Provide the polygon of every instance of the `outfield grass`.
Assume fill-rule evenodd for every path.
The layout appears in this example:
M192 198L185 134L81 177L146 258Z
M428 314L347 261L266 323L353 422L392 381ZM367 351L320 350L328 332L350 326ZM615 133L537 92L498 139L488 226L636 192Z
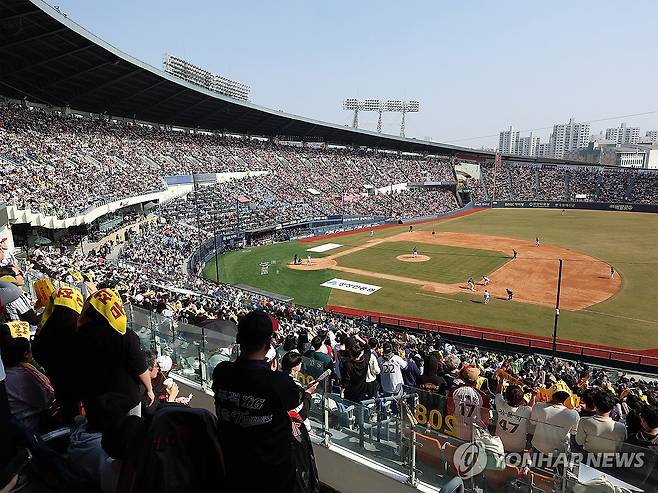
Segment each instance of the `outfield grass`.
M477 281L484 275L494 271L510 259L497 252L411 242L401 242L385 242L338 258L337 262L341 266L364 269L368 271L403 276L423 280L445 283L453 283L464 282L471 276ZM399 261L395 258L399 255L412 253L414 247L418 247L418 253L431 257L429 261L416 263Z
M326 270L312 271L299 271L289 269L286 264L292 260L295 253L305 259L308 246L295 242L289 242L268 246L261 246L228 253L220 256L219 270L221 282L233 284L244 284L266 290L278 294L294 297L296 303L313 307L320 307L326 305L331 289L319 286L324 282L335 277L333 271ZM216 270L214 259L204 267L203 275L210 279L215 279ZM269 266L269 275L260 275L260 262L275 262ZM315 253L314 258L324 255Z
M584 342L639 349L658 348L658 303L655 284L658 276L658 215L650 214L601 211L569 211L562 217L559 210L498 210L484 211L450 220L415 225L413 229L487 234L529 240L539 236L544 243L555 244L583 252L612 264L622 277L622 288L615 296L606 301L577 312L561 310L559 337ZM369 231L357 234L302 244L293 242L226 254L220 261L221 281L247 284L294 297L297 303L319 306L327 303L369 310L494 328L544 336L551 336L555 311L551 308L494 299L489 305L480 304L480 296L464 292L452 296L423 292L413 285L328 270L318 271L293 271L279 264L280 274L260 277L258 264L265 260L288 261L294 253L304 255L307 247L332 242L344 245L341 249L331 250L329 254L362 244L369 239ZM391 273L391 264L403 267L405 276L427 279L418 273L411 274L410 268L426 268L431 261L417 264L405 263L385 258L412 251L408 245L394 255L368 249L338 259L338 263L368 270ZM379 285L383 288L369 296L335 290L331 292L318 284L335 277ZM460 279L445 282L461 282L471 274L475 277L480 273L472 262L481 260L485 251L480 251L467 265L450 267ZM376 231L375 238L388 237L408 230L408 226L398 226ZM210 274L215 273L212 262L205 270ZM427 249L424 243L418 246L422 254ZM373 263L382 263L382 268L372 268ZM462 266L467 273L456 273Z

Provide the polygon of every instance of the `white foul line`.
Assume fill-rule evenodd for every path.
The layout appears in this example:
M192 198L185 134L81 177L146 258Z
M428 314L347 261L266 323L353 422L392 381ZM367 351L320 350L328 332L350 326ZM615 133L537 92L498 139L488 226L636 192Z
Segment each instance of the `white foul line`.
M444 300L462 303L462 300L458 300L441 296L424 293L417 292L416 294L418 295L425 296L442 299Z

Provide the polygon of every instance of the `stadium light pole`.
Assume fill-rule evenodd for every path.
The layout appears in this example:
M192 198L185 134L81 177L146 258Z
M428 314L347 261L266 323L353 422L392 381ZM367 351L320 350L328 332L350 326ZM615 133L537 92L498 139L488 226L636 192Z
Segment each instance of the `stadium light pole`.
M558 281L557 286L556 304L554 324L552 342L552 356L556 357L557 334L558 328L559 316L560 300L561 282L563 266L563 259L559 259Z
M236 197L236 233L239 233L240 231L240 216L239 201Z
M402 114L400 129L400 135L405 138L405 129L406 113L419 112L419 102L415 100L408 101L396 100L369 99L361 100L355 98L346 98L343 102L343 109L354 112L352 127L358 129L358 114L362 111L378 113L377 132L381 134L382 128L382 112L394 112Z
M217 241L217 208L215 207L213 226L214 241L215 259L215 266L216 282L219 283L219 276L218 257L219 257Z

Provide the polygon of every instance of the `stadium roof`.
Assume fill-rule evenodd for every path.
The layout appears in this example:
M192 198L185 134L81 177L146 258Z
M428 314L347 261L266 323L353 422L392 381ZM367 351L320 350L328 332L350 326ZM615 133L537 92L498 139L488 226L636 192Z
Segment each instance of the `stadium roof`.
M0 95L89 112L177 126L268 136L279 136L315 140L344 145L364 146L410 152L419 152L479 159L494 157L491 152L388 135L315 120L278 111L228 97L191 84L130 56L90 33L42 0L1 0L0 5ZM509 157L531 162L535 159Z

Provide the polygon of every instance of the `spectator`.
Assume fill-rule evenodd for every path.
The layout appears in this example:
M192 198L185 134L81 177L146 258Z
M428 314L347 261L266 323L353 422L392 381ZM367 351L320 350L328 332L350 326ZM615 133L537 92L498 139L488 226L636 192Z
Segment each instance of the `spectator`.
M47 377L32 364L32 356L28 333L24 330L17 332L14 326L3 326L1 350L6 373L5 383L9 406L12 416L27 432L37 434L51 430L57 418L58 412L54 391Z
M75 387L76 373L76 368L75 364L76 356L73 350L73 343L79 315L84 302L81 294L76 288L62 287L53 293L49 299L39 323L39 327L33 341L32 348L35 359L44 369L51 381L58 401L62 408L64 420L68 424L72 424L74 418L79 414L78 395Z
M496 435L500 437L503 443L505 452L521 452L525 451L529 427L529 421L532 410L525 402L523 390L519 385L511 384L502 393L501 390L503 382L501 378L499 389L495 396L495 405L497 414L496 425Z
M381 364L381 384L384 397L395 396L400 394L404 383L402 374L402 370L407 368L408 364L407 360L394 353L393 346L390 342L383 343L383 354Z
M580 418L578 412L567 408L563 403L571 395L571 391L563 381L559 381L550 388L551 397L549 402L538 402L533 406L531 414L531 429L534 425L534 434L532 440L532 447L543 454L551 454L555 451L563 452L567 450L570 439L570 435L576 431Z
M625 417L625 423L628 436L630 436L641 431L642 429L641 420L641 416L643 405L641 398L634 394L625 395L625 405L627 406L628 410Z
M18 269L19 265L18 261L15 256L9 248L8 239L7 235L0 238L0 267L4 267L9 266Z
M586 452L595 453L616 452L620 450L621 446L626 438L626 426L622 423L616 422L610 417L610 413L614 407L616 401L614 396L608 391L601 390L594 394L593 398L596 415L592 417L586 417L579 420L575 439L577 444L581 446Z
M640 412L641 426L641 430L628 436L628 443L637 446L650 448L654 450L658 449L658 407L649 405L645 405Z
M280 365L283 357L287 353L293 350L296 350L297 344L297 336L294 334L288 334L285 338L283 343L277 349L277 355Z
M359 402L367 398L367 391L366 378L370 361L370 347L361 343L361 341L349 337L346 342L346 350L347 354L341 365L341 383L344 398L354 402Z
M448 393L447 404L448 413L458 418L455 427L455 436L463 440L470 440L473 436L472 432L473 424L483 428L487 427L489 423L490 403L489 397L483 392L476 387L481 371L476 367L465 365L460 372L461 383L454 388Z
M311 341L311 348L303 355L312 360L320 362L322 366L322 371L329 370L333 370L334 365L332 359L326 352L324 341L321 336L317 335Z
M422 374L420 367L422 360L420 359L420 355L417 354L407 359L408 366L402 370L402 374L404 385L411 387L416 387L418 377Z
M20 297L9 303L5 307L5 318L11 321L26 321L32 326L37 327L39 319L27 294L21 293ZM13 265L0 267L0 280L11 283L19 287L24 286L25 280L23 272Z
M442 354L438 351L435 350L426 355L424 362L422 375L418 376L417 383L419 388L440 394L444 394L447 386L446 380L440 375L443 371Z
M376 353L378 346L378 340L374 337L372 337L367 341L370 348L370 357L366 377L366 392L367 398L375 398L378 396L379 384L377 379L381 371L378 359Z
M287 411L297 408L301 403L299 388L288 375L281 372L272 371L265 358L270 349L274 331L271 317L262 312L251 312L238 322L238 340L241 350L240 358L235 362L221 362L214 370L212 387L215 394L216 413L218 418L218 436L222 445L226 462L227 480L226 488L230 491L293 491L296 483L297 464L292 460L291 421Z
M128 414L141 416L141 401L140 382L144 387L148 396L147 402L149 406L153 404L155 398L152 389L150 376L145 357L140 347L139 338L127 325L127 321L122 302L116 293L109 289L101 289L87 299L81 313L74 342L76 357L76 366L83 370L78 373L79 390L88 415L94 413L98 407L98 397L108 393L122 394L133 405Z
M594 402L594 396L599 390L594 388L589 388L584 391L581 397L581 406L579 412L580 418L596 416L596 412Z
M293 411L299 413L308 431L311 432L311 425L308 418L311 405L311 396L318 387L319 381L306 388L304 388L298 378L302 363L302 356L295 351L290 351L284 355L281 365L281 371L290 375L293 380L300 388L301 402Z

